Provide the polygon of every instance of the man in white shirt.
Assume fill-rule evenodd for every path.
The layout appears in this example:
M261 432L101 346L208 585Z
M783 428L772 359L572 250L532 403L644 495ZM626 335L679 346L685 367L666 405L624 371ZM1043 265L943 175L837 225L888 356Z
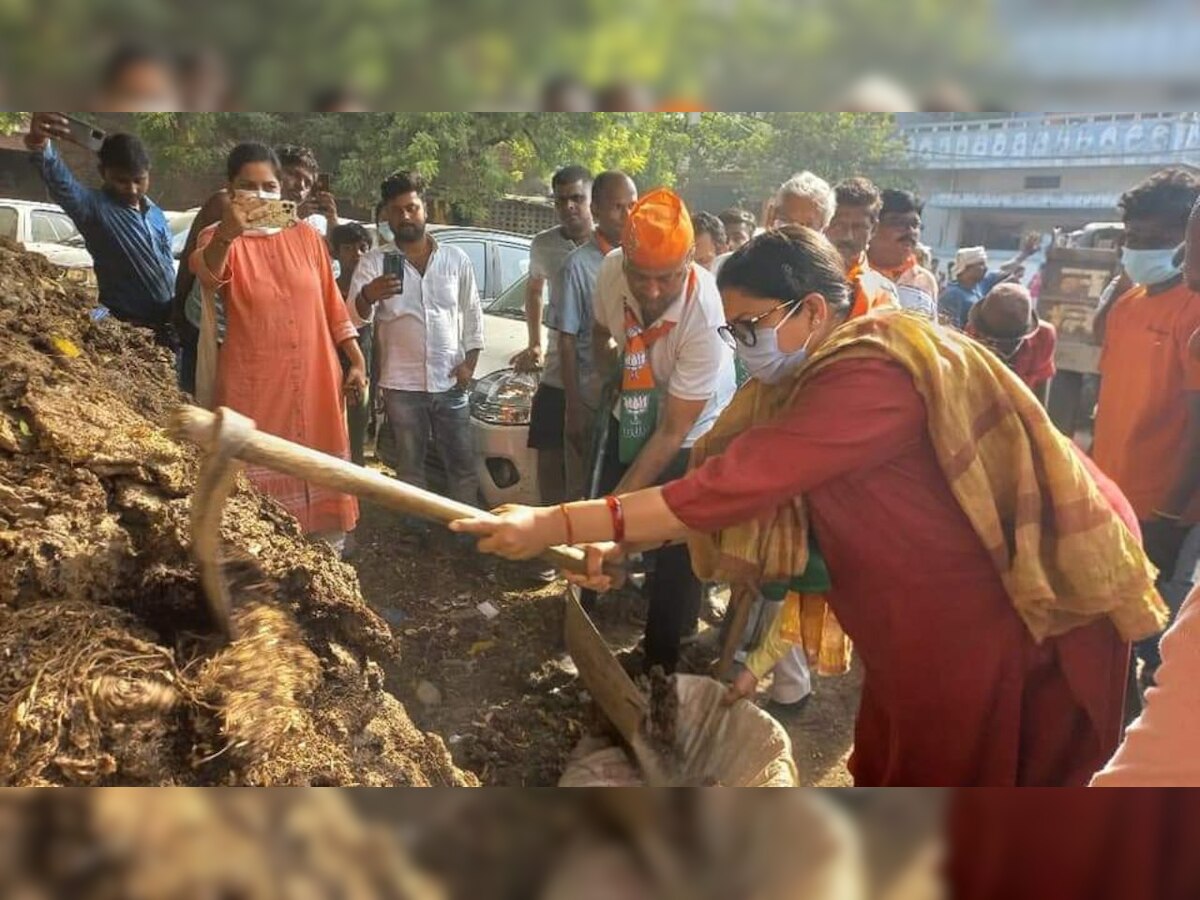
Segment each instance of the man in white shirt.
M451 496L462 502L478 505L478 486L470 428L468 390L483 343L482 308L471 263L465 252L451 245L440 245L427 233L423 178L417 173L395 173L381 184L382 205L395 240L364 255L349 286L347 305L355 326L374 322L379 348L379 385L397 449L397 475L403 480L424 488L428 443L431 432L447 473Z
M919 262L923 202L912 192L885 188L881 193L881 205L878 223L867 250L868 259L872 269L888 278L896 285L900 306L936 321L939 287L935 275Z
M676 478L685 472L691 447L714 423L735 392L734 355L717 332L725 319L714 276L694 262L694 230L683 202L669 190L658 188L632 207L622 235L622 246L607 255L601 265L595 292L593 346L601 372L621 368L621 392L604 455L601 483L602 492L626 493ZM645 586L649 602L645 640L645 666L675 670L680 640L697 621L703 587L692 571L687 547L677 546L655 551Z

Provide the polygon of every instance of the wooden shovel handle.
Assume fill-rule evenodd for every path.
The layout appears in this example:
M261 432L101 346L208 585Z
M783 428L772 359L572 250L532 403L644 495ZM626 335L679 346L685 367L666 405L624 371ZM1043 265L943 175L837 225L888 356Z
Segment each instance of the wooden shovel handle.
M355 495L387 507L442 524L464 518L488 517L489 513L333 456L254 429L234 455L240 460L300 478L333 490ZM194 406L185 406L176 411L170 431L178 438L189 440L206 450L212 449L220 438L221 418L225 415L238 415L222 408L215 413ZM586 575L585 552L575 547L558 546L547 549L539 558L563 570ZM615 576L622 574L620 567L606 567L606 572Z

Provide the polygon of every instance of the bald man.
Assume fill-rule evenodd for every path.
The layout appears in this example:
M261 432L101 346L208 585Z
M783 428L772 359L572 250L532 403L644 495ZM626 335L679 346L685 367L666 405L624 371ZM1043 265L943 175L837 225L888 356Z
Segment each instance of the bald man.
M1006 363L1030 388L1045 405L1050 382L1056 372L1055 357L1057 338L1054 326L1039 319L1029 290L1019 283L1007 282L993 287L982 300L971 308L968 315L967 333L986 346Z

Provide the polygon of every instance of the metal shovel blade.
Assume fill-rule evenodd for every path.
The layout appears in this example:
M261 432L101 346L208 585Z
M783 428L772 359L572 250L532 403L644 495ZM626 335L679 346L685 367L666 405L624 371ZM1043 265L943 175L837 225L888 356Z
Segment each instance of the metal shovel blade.
M575 585L569 585L565 598L565 642L583 682L601 710L631 747L648 711L648 701L622 667L580 603L579 590Z

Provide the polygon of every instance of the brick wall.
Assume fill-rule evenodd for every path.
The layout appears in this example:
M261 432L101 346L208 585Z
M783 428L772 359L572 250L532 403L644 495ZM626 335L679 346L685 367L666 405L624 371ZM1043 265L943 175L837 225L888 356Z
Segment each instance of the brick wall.
M477 224L482 227L488 227L528 235L532 235L558 224L557 214L549 202L523 198L505 197L493 202L484 220Z

